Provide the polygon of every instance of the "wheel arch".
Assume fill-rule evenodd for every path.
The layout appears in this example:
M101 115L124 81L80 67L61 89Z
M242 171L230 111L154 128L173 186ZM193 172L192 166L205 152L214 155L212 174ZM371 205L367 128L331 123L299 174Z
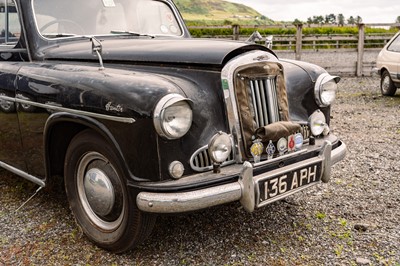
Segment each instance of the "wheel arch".
M58 175L63 176L64 172L64 166L65 158L68 147L74 136L86 129L91 129L112 145L116 152L124 167L125 177L130 175L125 163L124 157L118 143L108 128L98 120L85 116L59 112L61 113L52 114L47 120L44 131L44 145L46 169L46 183L50 183L52 181L52 177Z
M380 77L382 77L383 74L386 70L390 75L390 73L387 67L383 66L378 70L378 72Z

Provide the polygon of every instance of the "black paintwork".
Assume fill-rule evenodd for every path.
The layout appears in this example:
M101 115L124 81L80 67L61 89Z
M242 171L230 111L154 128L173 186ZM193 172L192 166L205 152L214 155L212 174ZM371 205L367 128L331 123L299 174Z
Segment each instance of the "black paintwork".
M178 160L184 163L186 175L194 174L189 165L189 159L195 150L207 144L211 137L218 131L228 132L227 116L223 98L220 77L220 71L229 60L242 53L252 50L263 50L271 53L271 60L278 60L274 54L265 47L241 42L189 39L187 28L181 38L158 38L118 36L98 37L102 44L102 55L105 66L104 70L99 69L100 63L98 57L92 53L92 43L89 37L83 37L47 40L39 35L34 24L30 1L16 1L22 17L23 34L16 48L0 51L0 54L11 54L5 61L0 61L0 90L9 97L89 112L119 117L135 118L135 123L131 124L118 122L62 112L57 113L45 108L19 105L14 113L0 113L2 139L1 137L0 161L4 162L45 180L55 174L63 174L64 155L70 141L75 134L84 128L90 127L104 136L119 152L121 158L125 163L127 176L131 177L130 183L146 180L156 181L169 179L168 166L172 161ZM193 101L193 124L189 132L181 139L172 141L160 138L155 131L152 119L154 107L161 98L170 93L179 93ZM284 67L289 99L290 115L293 120L306 120L311 113L317 109L313 94L315 78L325 70L312 65L289 61L280 61Z
M256 49L269 51L265 47L248 44L240 42L226 41L195 39L188 38L186 39L171 39L164 38L150 39L146 37L132 38L122 36L116 39L109 37L105 37L99 38L102 45L102 55L105 62L137 63L158 64L191 65L202 65L219 68L234 56L247 51ZM43 60L71 60L98 61L97 56L92 53L91 48L91 41L88 39L82 39L78 41L71 41L65 44L58 44L57 46L41 48L40 54Z

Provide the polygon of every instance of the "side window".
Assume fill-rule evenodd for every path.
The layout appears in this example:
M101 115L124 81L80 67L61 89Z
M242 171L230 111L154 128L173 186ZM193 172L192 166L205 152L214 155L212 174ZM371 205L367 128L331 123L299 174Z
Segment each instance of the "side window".
M0 45L14 45L18 42L21 32L21 28L15 3L13 0L0 0Z
M398 35L394 41L393 39L393 42L389 45L388 50L394 52L400 52L400 35Z

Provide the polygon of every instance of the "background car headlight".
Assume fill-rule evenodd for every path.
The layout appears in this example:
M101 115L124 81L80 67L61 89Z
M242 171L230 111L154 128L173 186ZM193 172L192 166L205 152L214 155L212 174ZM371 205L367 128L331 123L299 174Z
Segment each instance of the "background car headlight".
M213 136L214 137L210 140L209 147L209 154L212 160L217 163L221 163L227 160L232 150L232 142L231 137L227 134L223 132L220 132Z
M316 82L314 91L317 104L321 107L326 107L332 104L336 98L337 84L340 80L340 77L334 76L332 76L327 73L322 73L318 78Z
M311 132L314 136L318 136L322 134L327 124L326 123L326 119L324 114L319 110L316 110L309 118L309 125Z
M192 110L190 105L191 101L178 94L170 94L163 97L158 103L154 111L153 121L156 130L159 135L167 139L177 139L185 135L189 130L192 124L192 119L193 115Z

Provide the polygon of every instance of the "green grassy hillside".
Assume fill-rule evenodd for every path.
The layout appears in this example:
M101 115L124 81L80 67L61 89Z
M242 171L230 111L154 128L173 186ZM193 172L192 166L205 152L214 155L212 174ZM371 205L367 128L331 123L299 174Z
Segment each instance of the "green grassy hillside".
M232 24L242 24L266 25L273 24L273 21L267 18L252 8L241 4L233 3L222 0L174 0L175 3L182 14L187 24L192 25L219 25L223 24L227 25Z

